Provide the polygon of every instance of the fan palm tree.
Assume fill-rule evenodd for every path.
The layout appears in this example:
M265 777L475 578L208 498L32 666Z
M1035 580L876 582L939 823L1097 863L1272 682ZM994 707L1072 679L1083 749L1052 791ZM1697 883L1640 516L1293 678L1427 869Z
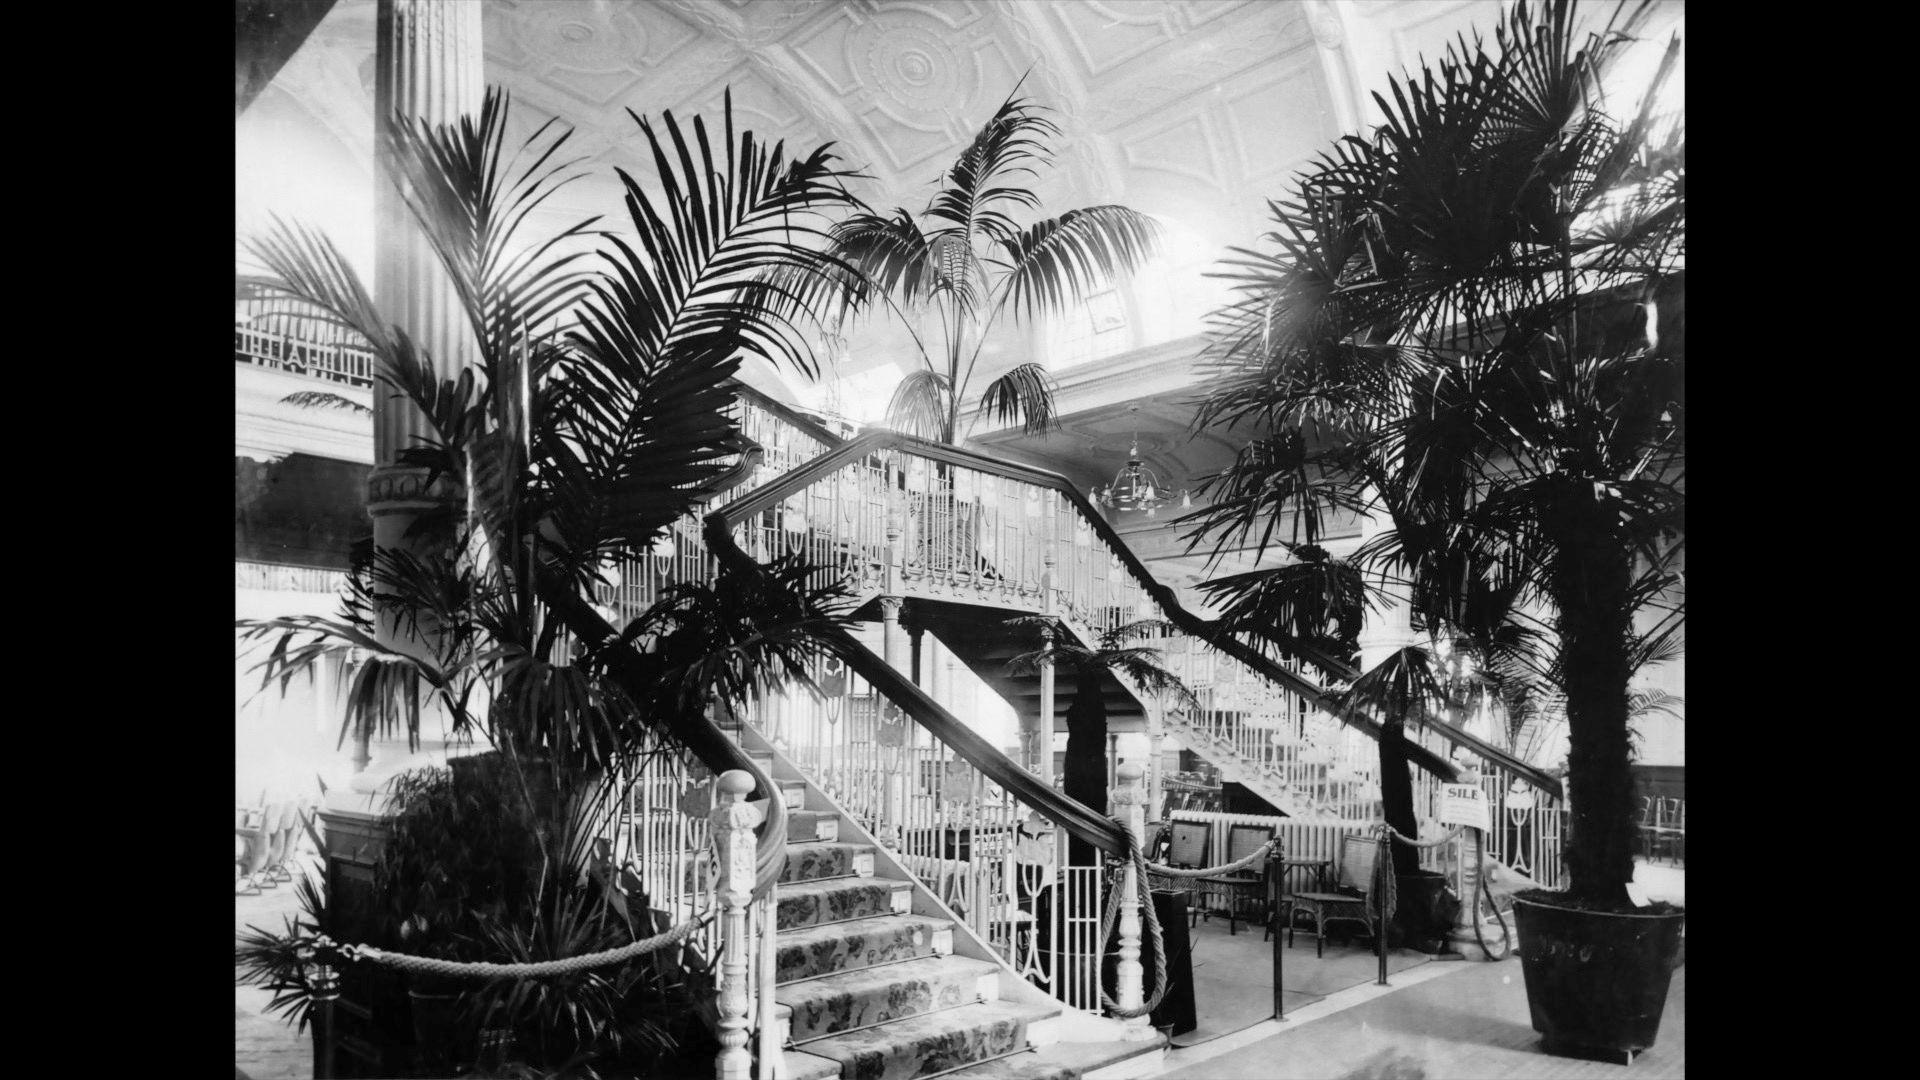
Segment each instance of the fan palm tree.
M1159 230L1153 219L1122 205L1099 205L1077 209L1020 226L1014 215L1039 209L1039 197L1020 180L1052 162L1048 140L1061 132L1035 103L1010 95L946 171L919 220L902 207L887 215L864 211L850 215L830 229L831 252L841 263L832 274L782 288L842 322L884 304L910 333L922 365L905 377L891 397L886 422L897 430L952 444L959 443L961 414L984 342L1003 315L1020 322L1062 313L1104 284L1137 271L1157 250ZM1020 421L1029 433L1044 433L1055 423L1054 382L1041 363L1021 363L990 381L980 393L979 409L1004 422ZM915 316L930 310L938 317L942 338L929 344L914 328Z
M621 169L630 237L597 228L597 217L534 236L529 216L581 173L561 155L571 131L550 121L515 149L507 145L508 99L491 90L480 113L447 126L395 120L381 133L412 216L447 273L473 342L474 363L450 373L374 306L369 292L325 235L283 220L247 246L266 271L259 283L308 304L357 334L376 355L384 385L426 418L428 433L399 460L459 480L467 501L415 524L440 543L378 549L356 569L339 614L241 622L243 639L270 642L262 683L284 685L326 656L351 653L358 661L346 699L346 733L398 730L417 741L423 700L438 700L457 734L481 735L504 755L542 761L605 798L614 767L670 730L690 751L711 760L714 734L697 721L712 695L735 704L774 677L801 677L822 647L812 630L838 616L833 594L802 589L785 567L768 584L683 583L623 629L612 625L591 599L607 565L642 554L720 478L745 445L726 411L743 352L814 371L806 343L784 315L754 301L753 280L771 268L800 275L822 267L823 215L845 206L841 172L827 146L793 159L733 128L730 96L719 140L696 117L687 133L670 112L657 125L630 112L658 170L659 197ZM565 828L568 850L549 856L576 862L588 837ZM601 242L597 253L562 250L582 238Z
M1157 619L1138 619L1102 633L1095 649L1076 644L1072 631L1053 616L1024 616L1005 620L1005 626L1043 630L1042 648L1019 654L1005 662L1008 675L1035 675L1047 663L1072 675L1075 690L1067 711L1067 742L1063 774L1063 794L1091 808L1104 809L1107 805L1107 714L1101 676L1111 672L1122 676L1135 687L1153 696L1168 696L1190 709L1198 703L1185 683L1164 666L1159 649L1131 643L1173 632L1173 624ZM1070 837L1068 858L1071 865L1091 865L1096 860L1092 845ZM1051 756L1051 747L1041 747L1042 757Z
M1629 679L1637 666L1676 641L1685 615L1672 568L1683 512L1684 128L1658 137L1653 102L1679 56L1675 39L1636 112L1623 123L1609 115L1601 77L1648 15L1648 4L1620 5L1601 29L1585 31L1571 2L1522 3L1505 12L1490 41L1461 39L1441 58L1375 96L1385 121L1367 137L1346 137L1301 175L1291 201L1272 203L1271 251L1239 250L1226 269L1240 296L1215 314L1211 360L1218 369L1196 426L1242 425L1253 436L1230 468L1202 483L1214 503L1190 517L1194 545L1255 535L1264 549L1279 522L1292 519L1293 543L1318 545L1331 512L1374 512L1387 527L1348 559L1376 589L1390 589L1428 627L1484 650L1493 668L1522 662L1564 692L1570 729L1568 867L1573 895L1598 904L1625 904L1633 837L1628 738ZM1414 698L1434 695L1410 656L1374 682ZM1282 609L1271 600L1234 611L1245 630ZM1636 612L1658 613L1651 632L1635 634ZM1278 638L1300 628L1277 620L1267 627Z

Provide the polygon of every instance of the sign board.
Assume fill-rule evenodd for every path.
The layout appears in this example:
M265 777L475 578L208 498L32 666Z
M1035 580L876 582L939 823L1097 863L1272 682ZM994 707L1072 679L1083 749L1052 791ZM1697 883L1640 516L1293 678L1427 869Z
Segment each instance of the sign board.
M1441 788L1441 795L1438 816L1440 822L1445 825L1462 825L1484 830L1490 829L1489 804L1484 789L1474 784L1443 784Z

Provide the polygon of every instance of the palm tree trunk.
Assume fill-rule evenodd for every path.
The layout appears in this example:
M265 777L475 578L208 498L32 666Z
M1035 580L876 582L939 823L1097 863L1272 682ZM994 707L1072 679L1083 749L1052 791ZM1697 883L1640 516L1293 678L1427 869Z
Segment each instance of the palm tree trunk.
M1064 764L1063 788L1066 795L1101 813L1106 813L1108 801L1106 760L1107 738L1107 714L1098 671L1081 670L1077 673L1074 697L1067 711L1068 736ZM1069 866L1098 865L1097 853L1091 844L1077 838L1069 838Z
M1419 827L1415 812L1410 764L1405 748L1404 719L1398 719L1384 725L1381 738L1377 742L1382 810L1385 820L1395 830L1405 836L1417 837ZM1394 842L1391 847L1395 875L1408 875L1419 871L1419 859L1417 849Z
M1563 532L1556 596L1569 737L1568 794L1570 818L1565 855L1572 897L1601 904L1630 906L1626 888L1633 875L1634 825L1630 760L1628 686L1631 675L1629 652L1631 613L1629 601L1630 557L1607 527L1597 501L1587 498L1575 524L1588 526Z

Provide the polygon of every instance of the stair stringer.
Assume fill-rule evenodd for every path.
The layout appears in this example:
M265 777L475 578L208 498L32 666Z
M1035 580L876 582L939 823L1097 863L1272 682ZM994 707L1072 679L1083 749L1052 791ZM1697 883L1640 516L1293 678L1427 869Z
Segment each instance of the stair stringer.
M910 910L913 914L950 920L953 932L952 955L993 963L998 972L999 999L1016 1003L1046 1005L1062 1010L1061 1015L1029 1026L1029 1041L1037 1046L1058 1042L1104 1042L1121 1040L1124 1027L1119 1022L1059 1001L1026 981L1013 967L897 858L780 749L749 725L734 734L748 753L768 756L774 761L769 773L778 785L797 781L805 786L807 808L832 810L839 822L839 842L871 845L874 850L874 878L904 881L910 886Z

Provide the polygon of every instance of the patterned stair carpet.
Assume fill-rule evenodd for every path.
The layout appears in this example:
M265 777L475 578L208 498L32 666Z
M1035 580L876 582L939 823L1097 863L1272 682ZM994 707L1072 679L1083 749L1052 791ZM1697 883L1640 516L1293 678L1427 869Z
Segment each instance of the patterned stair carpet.
M1065 1080L1073 1075L1054 1069L1015 1071L995 1060L1028 1049L1029 1025L1060 1014L1060 1007L997 1001L999 969L991 963L953 956L951 922L908 913L909 884L872 876L872 847L823 840L792 843L777 905L776 1000L791 1009L789 1065L795 1076L838 1076L843 1080L905 1080L972 1067L997 1067L1003 1071L979 1074L1004 1080ZM817 835L815 815L807 814L808 835Z

